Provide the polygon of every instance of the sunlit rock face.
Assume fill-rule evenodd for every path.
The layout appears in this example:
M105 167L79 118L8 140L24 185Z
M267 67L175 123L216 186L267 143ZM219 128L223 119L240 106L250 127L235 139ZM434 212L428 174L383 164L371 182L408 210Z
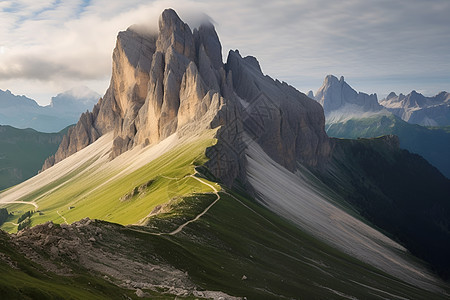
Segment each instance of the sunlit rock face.
M155 144L175 133L181 136L193 135L209 128L216 128L217 145L206 150L210 160L206 165L214 175L230 186L237 178L245 183L246 165L244 136L257 143L276 161L291 170L295 170L299 163L315 166L326 160L330 152L330 144L324 130L325 119L322 107L316 102L287 84L279 82L262 73L259 63L253 56L241 57L238 51L230 51L226 65L222 59L222 48L213 24L207 23L192 31L170 8L160 15L158 32L152 32L135 25L118 34L116 46L113 52L112 74L110 85L106 93L90 112L83 114L75 127L68 132L55 156L45 161L44 170L90 144L107 132L114 131L114 141L111 153L111 159L136 146Z

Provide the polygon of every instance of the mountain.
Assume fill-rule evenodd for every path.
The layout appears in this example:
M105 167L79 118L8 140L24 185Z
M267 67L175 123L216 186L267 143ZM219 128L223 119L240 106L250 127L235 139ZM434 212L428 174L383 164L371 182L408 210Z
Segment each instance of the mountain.
M334 141L340 145L333 154L333 158L326 170L315 171L325 184L338 193L364 217L378 227L383 229L398 240L413 254L429 262L433 269L444 277L448 278L450 261L448 254L450 243L447 222L450 211L450 203L448 199L450 192L450 181L446 178L435 168L431 167L427 161L421 157L399 148L400 143L397 136L389 135L374 139L345 140L339 139ZM431 197L436 200L428 201Z
M75 112L78 113L78 119L80 114L88 109L91 109L97 102L100 97L100 95L86 87L82 86L80 87L76 87L64 92L59 94L56 96L51 98L51 101L47 109L53 111L54 113L58 112L70 118Z
M327 124L326 128L328 136L340 138L347 138L351 139L377 137L392 134L398 136L400 141L400 147L414 153L421 155L448 178L450 178L450 158L448 154L450 147L450 133L442 128L429 128L422 126L408 123L394 115L386 115L381 114L367 117L357 117L341 122Z
M130 150L113 160L107 158L112 145L112 135L109 134L26 182L1 194L2 201L32 199L29 205L11 203L12 211L26 211L34 202L40 211L31 217L32 225L51 220L62 225L48 223L24 230L13 236L7 245L20 255L28 254L32 261L14 272L26 270L26 266L36 264L59 273L76 275L75 282L66 286L83 290L83 277L100 272L95 281L96 293L109 290L100 288L107 283L118 282L124 287L147 292L162 291L182 294L217 290L236 296L245 296L250 299L306 296L322 298L334 297L336 292L361 298L370 294L376 298L386 297L386 293L407 298L446 298L431 286L438 283L425 269L418 269L414 259L405 260L395 254L405 252L404 248L365 224L342 207L331 204L327 195L331 191L311 176L298 177L270 159L254 142L248 155L250 179L257 190L265 191L264 197L272 195L277 201L265 197L271 210L257 202L248 194L217 185L211 177L193 177L195 165L205 161L204 149L209 145L174 143L176 148L170 149L174 137L155 146ZM428 275L418 275L404 270L403 280L417 282L416 287L395 278L397 262ZM385 273L355 258L363 255L369 256L379 253L375 257L391 272ZM347 254L322 241L330 238L335 242L350 241ZM86 216L107 220L114 223L84 220L69 225L65 225ZM47 276L34 273L31 277L46 282ZM315 230L328 235L318 238L310 233ZM413 177L424 178L406 172L405 181ZM33 289L40 290L47 286L36 283ZM55 284L63 285L67 277L63 276ZM124 227L113 223L142 225ZM9 222L17 223L16 212ZM432 189L427 199L435 199ZM284 201L280 201L282 193L287 196ZM428 188L427 182L419 188ZM12 263L20 259L12 257ZM14 283L11 278L9 290ZM114 297L123 296L123 291Z
M404 120L410 123L428 126L450 126L450 93L444 91L432 97L426 97L415 91L413 91L407 95L396 95L393 91L384 99L379 102L390 111Z
M323 105L328 108L328 113L325 113L326 119L326 132L330 137L356 139L361 137L365 138L378 137L384 135L397 135L400 140L400 147L422 156L441 171L446 176L450 179L450 160L448 156L448 150L450 146L450 135L445 130L438 128L428 128L414 124L407 123L400 118L378 104L376 94L368 95L361 92L357 92L344 81L342 76L340 80L329 74L325 79L323 84L316 94L318 101ZM392 93L388 98L394 97Z
M71 129L55 155L46 162L44 169L60 161L90 144L107 132L115 132L111 158L115 157L137 145L154 145L175 133L181 136L209 128L215 128L220 125L218 144L207 151L211 160L206 164L213 174L231 186L235 180L245 181L243 147L243 128L279 163L293 171L298 161L313 166L329 155L328 139L323 128L324 119L321 106L288 85L264 76L255 57L242 58L238 51L230 51L226 65L222 64L221 45L212 24L203 25L193 31L170 10L161 15L158 35L142 32L137 27L130 27L127 31L119 33L113 55L113 66L111 84L105 95L94 108L92 112L83 114L75 127ZM129 74L134 74L134 80L129 79ZM134 49L143 49L140 53ZM262 114L268 116L262 120Z
M0 288L16 298L31 294L58 296L67 288L84 293L107 298L105 287L114 283L117 298L141 296L229 299L326 298L430 298L445 299L450 291L448 284L435 276L432 270L445 278L449 263L442 254L450 251L448 190L450 182L420 157L401 150L394 138L350 142L331 139L325 134L325 116L320 104L288 85L263 74L255 56L242 57L237 50L229 52L226 64L222 60L220 42L212 24L206 23L193 31L170 8L162 13L157 34L135 25L118 35L114 53L110 87L91 112L84 113L76 125L68 131L55 155L49 158L38 175L0 194L0 203L6 206L10 215L1 228L14 233L4 238L5 255L0 256L3 274L16 274L13 279L0 283ZM359 202L344 193L353 192L354 197L371 203L381 195L380 207L405 211L392 213L385 223L376 209L367 209L364 201ZM36 270L16 290L17 278L30 271L17 261L37 265ZM411 194L419 190L411 207L406 206L410 193L404 190L406 182L412 182ZM420 234L414 235L408 226L407 220L413 222ZM383 180L383 167L388 168L390 185ZM54 278L55 292L48 289L48 278ZM66 285L70 278L56 275L73 275L72 284ZM430 240L429 248L418 246ZM381 169L369 164L374 160ZM395 216L403 217L396 224ZM45 277L41 269L49 270ZM393 189L398 183L401 191Z
M17 96L11 93L11 91L7 90L6 91L0 90L0 100L1 98L0 104L2 109L6 109L12 107L33 108L37 108L39 105L33 100L22 95L23 96Z
M67 129L61 131L57 133L44 133L38 132L32 129L19 129L9 126L0 125L0 190L10 187L32 177L37 174L46 158L55 153L62 140L65 133L67 133Z
M308 93L309 97L318 101L323 107L327 120L338 120L350 116L366 113L389 111L409 123L427 126L446 126L450 125L450 94L444 91L432 97L426 97L421 94L414 91L407 95L397 95L393 92L379 102L376 94L368 94L356 91L346 83L343 76L339 79L332 75L327 75L324 80L323 85L319 88L314 97L312 92Z
M22 129L31 128L41 132L57 132L72 124L76 123L82 113L93 107L101 96L86 87L78 87L59 94L51 99L51 103L47 106L39 106L35 101L24 96L17 96L12 94L9 90L5 91L0 90L0 124L7 125Z
M341 118L351 114L357 114L363 112L377 112L383 109L382 107L378 102L376 93L369 95L361 92L357 92L346 83L342 75L339 79L332 75L327 75L324 80L323 84L317 91L314 98L322 105L327 119L329 119L332 112L335 119L337 114Z

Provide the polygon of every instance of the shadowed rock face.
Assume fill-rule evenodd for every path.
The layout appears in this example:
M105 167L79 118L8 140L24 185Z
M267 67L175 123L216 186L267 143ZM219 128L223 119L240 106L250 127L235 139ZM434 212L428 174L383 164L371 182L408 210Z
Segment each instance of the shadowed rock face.
M220 127L216 133L217 144L206 151L210 160L207 165L213 174L229 186L237 179L245 181L244 135L260 145L275 160L291 170L296 168L298 162L314 166L328 157L330 150L329 142L324 130L324 114L320 105L285 83L280 83L263 74L255 57L241 57L237 51L230 51L227 64L223 64L221 45L213 24L204 24L192 31L172 9L163 12L159 20L159 33L150 33L133 26L119 33L114 51L111 83L106 93L91 112L83 114L78 123L64 139L54 157L49 158L44 165L45 169L92 143L106 132L114 131L115 137L111 159L138 145L153 145L175 133L179 135L190 135L205 129Z
M242 58L238 51L230 51L226 66L228 72L231 72L233 79L233 87L237 95L245 105L243 121L245 130L250 137L262 147L264 151L276 161L292 171L297 168L297 162L312 166L316 166L321 161L325 160L330 151L327 135L324 130L325 119L322 107L318 103L284 82L282 83L263 74L256 58L252 57Z

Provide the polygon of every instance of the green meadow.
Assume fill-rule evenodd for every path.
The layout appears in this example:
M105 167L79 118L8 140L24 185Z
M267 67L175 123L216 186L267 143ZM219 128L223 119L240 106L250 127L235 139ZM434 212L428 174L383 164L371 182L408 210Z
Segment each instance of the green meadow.
M100 168L94 172L83 172L99 157L94 157L77 169L39 189L33 191L14 201L24 201L37 203L39 207L31 218L31 226L48 221L52 221L56 223L73 222L86 217L94 219L99 219L124 225L137 223L149 215L156 206L193 194L212 192L211 188L191 177L195 172L195 167L206 162L205 149L214 144L215 140L208 135L204 135L193 141L187 142L175 147L162 155L130 173L126 172L126 167L120 168ZM13 232L17 230L17 226L13 225L24 212L35 209L32 205L22 204L8 204L1 207L7 207L9 212L13 214L1 228L6 231Z

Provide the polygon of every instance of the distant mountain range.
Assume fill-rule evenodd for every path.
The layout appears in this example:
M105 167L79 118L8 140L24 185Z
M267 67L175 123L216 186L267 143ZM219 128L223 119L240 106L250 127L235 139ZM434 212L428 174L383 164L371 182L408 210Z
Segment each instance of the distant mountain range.
M343 80L343 76L339 81L335 76L329 75L325 79L323 85L317 92L315 98L324 108L326 119L326 130L328 135L332 137L357 139L361 137L368 138L391 134L397 135L400 140L400 147L422 156L441 171L446 177L450 178L450 132L444 128L429 128L404 121L389 108L383 106L378 103L376 94L369 95L361 92L357 92ZM445 115L445 106L448 101L448 93L440 93L437 97L427 98L413 91L409 96L398 96L390 95L391 102L410 107L431 107L431 103L440 103L442 110L441 115ZM425 113L430 110L417 109L413 115L418 116L421 112ZM396 103L396 99L402 99ZM397 108L396 112L401 111Z
M409 123L427 126L450 126L450 93L443 91L432 97L427 97L415 91L413 91L407 95L402 94L398 95L393 92L379 102L376 94L368 94L356 91L346 83L342 75L339 79L332 75L327 75L324 80L323 84L317 91L315 95L312 91L308 91L308 97L316 100L322 105L328 122L337 122L347 118L367 113L371 114L375 112L390 112Z
M51 103L46 106L40 106L36 101L25 96L18 96L13 94L8 90L4 91L0 89L0 125L9 125L20 129L31 128L41 132L51 133L52 132L58 132L69 125L76 123L82 113L87 110L91 110L101 96L87 87L78 87L59 94L51 99Z
M427 97L415 91L413 91L407 95L401 94L397 95L393 92L389 94L386 98L381 100L380 104L393 113L409 123L418 124L428 126L446 126L450 125L450 93L443 91L432 97Z

